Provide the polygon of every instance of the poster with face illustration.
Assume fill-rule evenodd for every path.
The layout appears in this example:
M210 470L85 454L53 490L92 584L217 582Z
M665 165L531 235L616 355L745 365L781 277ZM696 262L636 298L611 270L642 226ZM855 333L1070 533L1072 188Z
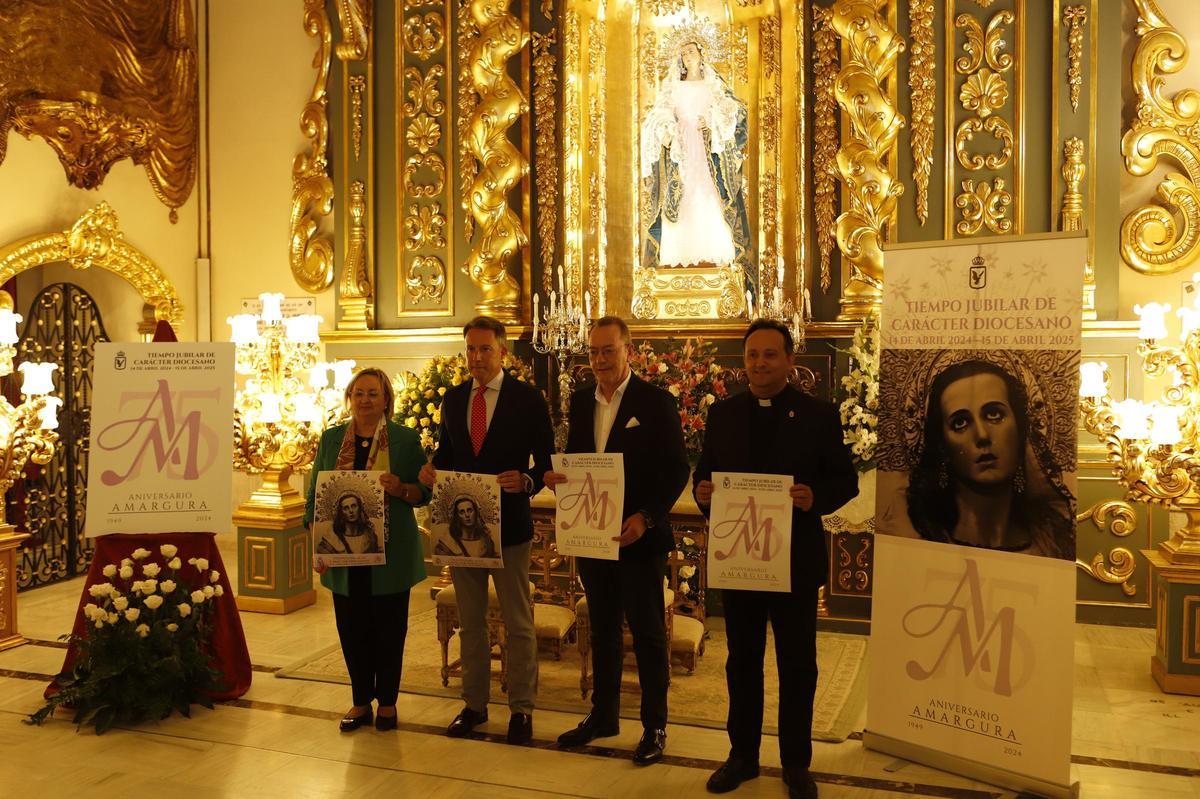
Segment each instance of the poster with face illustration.
M1083 236L1050 235L1025 238L999 237L966 244L956 242L889 247L881 324L877 514L877 532L959 545L1075 560L1076 442L1081 334L1082 280L1088 244Z
M321 471L317 477L313 529L315 558L332 567L367 565L381 565L385 563L384 547L387 536L384 493L379 480L382 471Z
M438 470L430 507L430 538L434 563L462 567L501 568L503 564L500 525L500 489L495 475Z

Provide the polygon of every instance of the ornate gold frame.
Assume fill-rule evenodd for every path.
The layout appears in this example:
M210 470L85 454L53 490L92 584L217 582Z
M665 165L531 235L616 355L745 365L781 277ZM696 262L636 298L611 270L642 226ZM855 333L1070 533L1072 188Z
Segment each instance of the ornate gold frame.
M0 286L20 273L54 262L65 262L75 269L83 270L95 267L111 272L126 281L136 289L145 303L142 322L138 325L138 333L144 336L152 336L158 320L166 320L176 327L183 321L183 307L173 284L152 260L140 250L125 241L115 212L105 201L85 212L67 231L45 233L23 238L0 248Z

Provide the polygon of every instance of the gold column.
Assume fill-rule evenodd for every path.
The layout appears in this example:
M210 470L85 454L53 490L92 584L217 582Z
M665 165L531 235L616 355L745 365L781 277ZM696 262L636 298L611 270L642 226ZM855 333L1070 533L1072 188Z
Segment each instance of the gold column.
M876 311L881 301L884 264L882 246L903 189L890 158L900 129L905 123L884 84L894 77L897 58L906 46L886 18L895 10L895 0L839 0L833 7L832 25L845 44L845 57L835 85L835 95L849 125L848 135L837 156L838 169L848 192L849 207L838 217L836 232L839 248L850 270L844 276L839 320L861 320Z
M479 229L466 263L467 273L483 294L476 310L508 323L519 323L521 316L521 290L518 275L509 269L510 262L528 242L522 221L508 205L508 193L527 175L529 164L523 153L508 140L508 129L529 110L526 98L507 72L507 61L524 48L530 37L519 19L508 11L508 0L472 0L469 11L479 34L472 43L469 58L473 89L480 97L467 124L467 146L479 166L470 191L470 211Z

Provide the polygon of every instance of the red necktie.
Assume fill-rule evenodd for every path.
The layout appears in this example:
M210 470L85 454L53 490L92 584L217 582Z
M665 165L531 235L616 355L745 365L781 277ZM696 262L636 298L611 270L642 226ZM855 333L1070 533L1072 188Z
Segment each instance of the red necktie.
M477 456L482 447L487 431L487 412L485 396L487 385L480 385L476 391L472 404L470 422L471 439L474 452Z

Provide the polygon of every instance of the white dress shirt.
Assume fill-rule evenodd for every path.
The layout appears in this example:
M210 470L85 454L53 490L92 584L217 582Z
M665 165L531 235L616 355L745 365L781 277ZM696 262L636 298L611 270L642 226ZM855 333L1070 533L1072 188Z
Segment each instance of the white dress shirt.
M624 394L632 375L631 369L626 377L613 393L611 401L605 398L599 385L595 388L594 435L595 452L600 453L604 452L611 430Z

